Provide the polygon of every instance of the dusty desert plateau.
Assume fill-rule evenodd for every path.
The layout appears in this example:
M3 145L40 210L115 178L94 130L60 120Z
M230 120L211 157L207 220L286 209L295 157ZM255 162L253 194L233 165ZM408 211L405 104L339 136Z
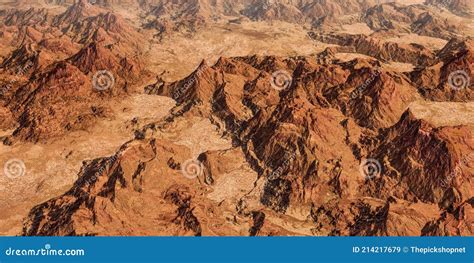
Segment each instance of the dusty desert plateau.
M82 0L0 0L0 236L474 236L474 0Z

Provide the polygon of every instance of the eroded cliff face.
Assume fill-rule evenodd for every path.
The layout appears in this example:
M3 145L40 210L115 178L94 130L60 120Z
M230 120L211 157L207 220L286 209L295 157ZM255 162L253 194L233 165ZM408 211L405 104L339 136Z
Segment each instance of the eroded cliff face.
M420 119L409 105L424 98L406 75L385 70L377 61L357 59L349 62L328 61L322 65L311 58L252 57L220 58L212 67L204 61L191 75L177 82L168 83L161 81L146 88L148 94L167 95L179 102L165 122L146 125L137 135L137 140L125 145L107 164L107 159L99 160L83 167L81 178L68 193L34 208L25 222L23 235L105 234L122 229L110 226L120 223L136 224L129 209L124 207L132 195L149 207L151 200L163 200L163 205L143 208L140 213L169 213L175 208L174 218L159 222L171 226L165 234L213 235L211 219L204 209L212 210L217 218L225 217L235 226L220 225L221 232L231 235L245 231L250 234L389 235L454 235L472 233L472 151L474 146L472 125L436 126L428 119ZM191 168L199 174L192 179L177 175L184 164L189 165L172 143L160 139L166 130L189 118L209 119L228 140L229 149L204 152L196 156ZM164 234L157 229L147 231L131 224L124 229L137 229L126 234ZM230 180L227 169L244 163L249 173L231 173L236 177ZM150 156L142 160L135 151L150 151ZM113 212L102 211L103 201L113 207ZM105 163L107 168L98 173L96 169ZM457 228L439 228L453 225L452 220L456 220ZM111 221L104 226L102 222L106 217ZM173 188L167 188L168 181L173 181ZM282 217L293 223L282 223ZM86 179L94 175L99 179ZM296 228L295 223L305 227ZM284 77L282 82L275 77Z
M16 11L6 15L4 26L10 27L18 34L25 34L17 49L13 51L9 57L5 58L1 65L2 71L21 76L21 80L8 82L8 89L2 93L6 106L13 114L18 126L12 137L7 138L9 144L16 140L37 142L60 136L68 132L89 127L99 118L106 116L108 111L107 100L114 96L126 96L131 86L151 77L150 73L141 67L142 60L134 55L141 49L138 43L140 35L120 18L111 13L103 13L99 9L85 1L78 1L64 12L50 19L46 9L29 9L25 11ZM42 18L39 28L37 22L33 22L37 17ZM29 35L31 25L35 27L33 36Z
M474 16L474 8L471 3L467 0L457 0L451 1L447 3L444 2L439 0L430 0L426 1L426 3L431 5L440 6L442 7L450 10L461 15L472 17Z
M465 40L461 39L452 39L443 49L439 51L438 58L435 62L419 69L411 73L411 78L415 83L421 87L420 89L423 95L430 100L441 101L472 101L474 96L472 87L473 71L473 56L474 44L473 39L469 38Z

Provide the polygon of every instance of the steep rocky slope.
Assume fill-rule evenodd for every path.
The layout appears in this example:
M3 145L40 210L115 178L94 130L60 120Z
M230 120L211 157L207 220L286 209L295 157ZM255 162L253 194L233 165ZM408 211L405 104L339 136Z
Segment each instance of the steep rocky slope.
M448 40L453 37L460 36L465 29L465 25L455 20L451 20L437 12L438 10L430 8L424 5L411 5L407 6L400 3L393 2L384 4L377 5L370 8L363 14L361 20L367 24L371 28L375 30L393 30L399 32L412 32L420 35L438 37Z
M139 55L143 43L139 44L140 35L119 17L111 13L102 13L101 10L85 1L78 1L64 12L52 18L48 16L46 10L29 9L25 12L17 11L5 16L4 26L10 26L19 33L25 30L27 36L31 23L34 37L24 37L19 47L6 57L0 65L0 70L6 74L17 74L7 84L7 88L2 88L2 102L13 114L19 125L11 138L7 138L5 142L10 143L17 138L22 140L37 141L59 136L69 131L85 128L93 124L95 119L105 116L107 111L107 99L111 96L123 96L132 86L152 76L140 66L142 59ZM43 24L33 23L31 19L41 15Z
M432 5L438 6L444 8L446 8L456 13L470 17L474 17L474 8L472 4L473 3L468 0L454 0L450 1L434 0L427 0L426 3Z
M68 193L34 208L25 222L24 235L102 235L116 232L120 224L132 235L164 233L158 229L144 230L140 223L132 219L126 201L139 193L138 200L147 200L149 194L155 196L152 200L163 200L156 209L161 213L176 214L167 219L159 218L157 226L168 226L167 234L214 235L207 211L218 217L221 212L241 233L282 235L288 234L353 235L422 235L437 234L436 225L448 223L443 218L454 216L463 227L462 233L471 233L472 216L459 216L459 209L470 215L473 209L468 200L472 197L472 162L465 162L474 148L471 126L437 127L405 110L417 98L415 89L406 77L377 68L377 62L358 60L342 63L335 61L322 64L307 58L252 57L221 58L213 67L204 62L188 77L178 82L168 83L161 81L146 88L148 93L168 95L179 103L165 121L145 126L135 141L125 145L115 156L91 162L81 169L81 178ZM175 143L163 141L162 134L183 120L196 117L209 119L233 141L233 148L219 153L203 152L190 164L181 154L187 149L176 149ZM243 187L241 191L229 192L223 206L214 202L213 193L205 195L207 186L216 191L227 176L225 161L228 154L238 163L246 163L256 172L242 175L241 182L230 189ZM289 222L299 222L303 225L298 230L281 223L283 217ZM220 227L227 234L236 233L237 229L225 224ZM276 70L284 80L274 80ZM366 160L373 160L368 171ZM457 235L453 230L442 235ZM360 112L368 104L372 109ZM148 212L139 217L148 220ZM113 210L103 211L100 207L109 207ZM397 222L404 222L405 228L399 227ZM151 211L144 207L137 211Z
M7 106L14 112L19 124L11 139L17 138L30 141L37 141L61 135L68 131L80 129L91 125L95 118L106 116L107 100L112 96L124 96L132 83L140 82L139 76L148 74L132 61L126 58L117 58L109 50L97 43L91 43L69 59L55 63L42 72L34 76L28 84L18 87L7 99Z
M309 34L316 40L331 44L342 46L339 50L343 52L360 53L368 55L384 61L393 61L406 63L410 63L416 65L421 65L434 62L434 55L432 51L422 45L414 44L404 44L385 41L381 39L363 35L343 34L319 34L312 32Z
M443 49L438 52L438 59L434 62L418 69L411 73L411 78L418 86L423 95L431 100L442 101L473 101L474 93L472 80L474 76L473 73L474 58L473 54L474 48L474 43L471 37L467 39L452 39Z

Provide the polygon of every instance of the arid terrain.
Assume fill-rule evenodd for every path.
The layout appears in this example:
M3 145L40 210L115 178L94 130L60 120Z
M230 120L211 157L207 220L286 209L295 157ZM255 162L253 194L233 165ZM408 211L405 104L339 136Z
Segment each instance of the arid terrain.
M150 0L0 0L0 236L401 236L474 236L474 0Z

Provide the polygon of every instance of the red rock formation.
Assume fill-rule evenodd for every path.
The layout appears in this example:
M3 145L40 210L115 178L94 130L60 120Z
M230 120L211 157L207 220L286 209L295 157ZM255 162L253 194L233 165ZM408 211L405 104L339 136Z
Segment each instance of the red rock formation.
M361 20L366 23L371 28L375 30L394 30L403 33L410 32L421 35L446 39L448 40L454 37L462 35L466 29L463 25L445 18L431 9L424 5L404 5L393 2L374 6L368 9L363 15Z
M141 60L131 59L112 54L112 51L105 47L100 43L93 42L82 49L75 55L68 59L69 62L77 67L86 74L93 74L102 70L106 70L114 73L117 77L116 81L124 80L124 82L135 83L139 82L144 76L149 76L149 72L142 69L139 64Z
M457 39L452 39L438 54L439 59L436 62L420 68L411 73L411 78L417 85L423 96L431 100L442 101L472 101L474 97L473 81L474 59L473 53L474 49L474 43L472 39L461 40Z
M97 110L100 106L92 106L94 96L95 97L90 78L85 75L77 68L67 63L60 62L47 72L42 74L35 81L19 89L10 101L10 106L16 114L15 115L19 122L20 126L14 133L14 137L35 142L47 138L55 137L63 134L68 130L72 130L88 126L94 117L100 114ZM79 97L83 98L80 100L75 100ZM42 105L48 105L46 108Z
M473 3L468 0L454 0L450 1L436 0L427 0L425 4L434 5L442 8L446 8L455 13L469 17L474 17L474 8L472 4Z
M89 17L95 16L100 13L100 9L95 6L91 4L86 0L79 0L73 4L75 5L70 6L64 13L54 18L53 25L60 27L66 26L71 26L80 21Z
M268 1L256 1L251 5L247 6L246 9L242 10L242 14L248 17L252 20L262 20L266 21L277 20L285 21L293 23L300 23L305 21L303 13L297 7L290 4Z
M13 26L13 25L22 27L27 26L33 26L44 25L51 22L52 18L46 9L30 8L26 10L19 10L11 9L2 14L3 22L6 26Z
M451 176L457 165L474 149L471 129L465 126L436 128L426 121L417 119L408 111L400 115L397 123L384 122L384 128L368 126L371 130L359 126L349 110L343 107L347 102L342 94L351 95L350 88L366 79L368 74L374 74L375 66L365 61L319 65L303 58L244 57L231 59L221 58L212 68L204 62L189 77L174 83L158 83L147 88L149 93L165 94L173 97L179 102L173 119L185 112L211 118L215 124L233 136L235 146L241 149L247 161L263 180L255 197L261 209L271 209L257 212L248 198L239 199L237 212L252 219L248 234L255 235L262 231L282 235L285 231L269 223L265 231L266 217L271 213L286 214L296 208L309 211L314 225L313 233L329 235L419 235L432 233L446 235L458 233L454 228L445 232L436 231L436 226L445 222L437 217L441 213L458 218L459 224L469 225L469 217L460 217L457 208L472 197L472 167L464 168L459 176ZM402 89L410 84L404 77L394 73L382 72L362 92L367 98L376 98L377 108L390 103L383 114L365 115L362 119L375 120L379 117L397 113L416 91L412 88ZM37 214L55 214L64 206L45 204L33 210L26 222L24 234L37 234L44 230L35 227ZM211 185L219 175L218 166L219 158L207 154L200 157L205 164L204 182ZM271 86L271 72L278 68L286 68L292 79L291 84L280 92ZM201 222L206 217L199 213L186 216L187 204L177 217L184 230L186 221L195 222L187 229L195 229L195 234L208 225ZM375 177L369 178L360 173L360 162L365 158L374 158L381 164ZM402 93L397 96L408 100L395 101L387 99L396 91ZM472 207L463 204L463 213L471 213ZM180 167L172 162L166 156L168 167ZM71 215L66 213L56 220L68 219ZM138 170L141 165L133 165L130 171ZM89 224L90 220L80 221L76 224ZM470 233L470 228L463 228L463 234ZM397 222L405 222L407 227L400 227ZM65 234L55 230L48 234ZM122 187L131 183L121 183ZM187 193L191 188L184 188Z
M83 44L88 44L92 42L100 42L104 45L110 45L116 53L125 54L132 56L140 52L143 43L137 41L143 37L131 27L120 17L109 12L106 13L85 1L80 1L72 6L64 13L54 18L53 25L59 28L68 36L76 42Z
M196 217L194 210L200 198L196 193L192 181L178 175L179 171L175 171L166 164L170 158L177 158L176 153L184 149L166 142L161 142L153 140L134 142L123 146L117 154L108 158L99 159L90 161L82 170L81 176L72 188L63 196L51 200L34 208L24 226L24 235L102 235L106 233L110 235L200 235L202 230L200 223ZM128 209L127 201L136 198L144 201L133 202L132 206L142 212L138 214ZM155 176L150 177L149 170L156 166L159 170L155 170ZM147 189L154 189L154 193L147 191ZM138 216L141 220L132 220Z
M38 49L36 44L27 44L22 46L16 50L7 58L1 63L0 68L1 69L8 71L13 74L28 75L36 69L44 66L45 61L40 61L40 51Z
M432 63L435 58L435 54L430 50L418 44L404 44L385 41L375 38L363 35L341 34L323 34L311 33L312 37L319 41L331 44L335 44L338 45L352 49L352 53L359 53L374 57L383 61L393 61L405 63L410 63L416 65L423 65ZM348 52L347 48L345 48L342 52Z
M2 106L1 108L0 106L0 118L2 119L2 123L0 125L0 129L2 130L6 130L10 129L15 128L16 123L13 117L13 115L8 108ZM2 95L1 93L0 96Z

